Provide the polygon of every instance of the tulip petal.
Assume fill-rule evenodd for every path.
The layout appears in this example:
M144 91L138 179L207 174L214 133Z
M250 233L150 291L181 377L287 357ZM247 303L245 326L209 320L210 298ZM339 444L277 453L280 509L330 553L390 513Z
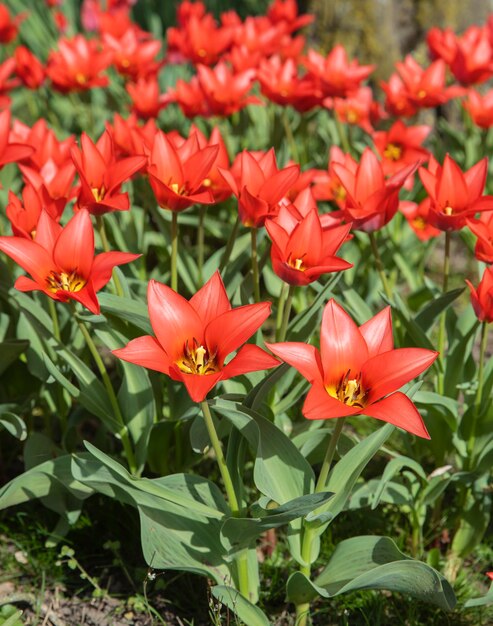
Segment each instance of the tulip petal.
M297 370L304 377L311 383L318 382L321 386L323 383L323 373L319 350L314 346L299 342L288 342L272 344L266 342L266 347L274 354Z
M213 275L193 297L189 301L201 320L205 328L209 323L220 315L232 309L220 274L217 270Z
M46 279L48 275L53 268L53 262L51 256L48 251L34 241L20 237L0 237L0 249L11 258L26 271L40 284L42 289L46 284Z
M269 369L278 366L280 362L257 345L251 344L245 344L239 350L235 357L226 365L222 368L222 379L228 379L243 374L255 371Z
M337 384L344 375L350 370L355 375L359 374L362 364L368 360L368 349L365 340L358 327L352 319L332 298L325 307L322 320L320 346L321 359L323 364L324 380L325 384Z
M379 401L364 408L363 414L392 424L422 438L431 439L421 416L412 401L404 394L400 392L396 392L391 395Z
M391 308L388 306L360 327L360 331L366 342L370 358L384 352L393 350L394 345L392 329Z
M143 336L130 341L125 347L112 351L114 355L123 360L143 367L164 373L169 375L170 367L172 363L166 353L155 338L151 336Z
M130 262L140 257L142 255L115 251L110 251L99 254L94 259L91 274L91 280L96 292L106 285L110 281L114 267Z
M250 338L269 316L271 307L270 303L265 302L256 304L245 305L226 312L220 315L209 323L205 330L205 340L210 353L214 353L217 349L217 359L219 363L223 363L225 357L233 351L237 349Z
M363 366L361 370L363 384L366 389L370 391L368 401L371 403L395 391L427 369L437 358L438 353L430 350L419 348L402 348L379 354L369 359Z
M358 414L362 412L362 408L346 405L328 394L326 390L322 384L316 383L313 384L306 397L302 410L303 415L308 419L312 420L319 419L327 419L336 418Z
M56 264L63 270L69 272L76 271L78 275L86 279L90 276L92 266L94 257L94 231L88 211L84 209L76 213L70 220L60 234L54 247L53 256Z
M177 368L173 368L174 372L178 375L174 378L181 380L184 384L191 398L195 402L202 402L206 397L209 392L222 378L222 371L215 374L204 375L188 374L182 372Z

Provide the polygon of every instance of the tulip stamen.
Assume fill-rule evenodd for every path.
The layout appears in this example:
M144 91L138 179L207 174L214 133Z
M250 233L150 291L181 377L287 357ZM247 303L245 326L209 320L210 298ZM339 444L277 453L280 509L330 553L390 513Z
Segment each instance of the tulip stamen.
M97 202L101 202L106 194L106 190L104 186L100 186L102 187L100 188L95 187L91 188L92 193L96 201Z
M443 210L444 214L448 216L454 215L453 214L454 210L453 209L451 206L447 205Z
M402 152L402 147L398 145L393 143L389 143L386 147L384 151L384 156L388 159L393 161L397 161L401 158Z
M193 347L190 346L188 341L185 343L183 355L176 363L179 369L183 372L190 374L206 375L216 373L220 370L216 362L216 354L210 354L207 348L202 345L194 338L193 341Z
M299 271L305 271L306 267L304 264L303 260L306 255L306 254L302 255L300 258L292 259L291 254L290 254L287 261L287 264L291 267Z
M369 393L370 392L363 387L360 374L355 378L349 378L350 370L348 370L345 375L343 375L337 385L329 385L325 387L328 394L348 406L355 406L360 408L364 408Z
M78 292L83 289L87 282L86 280L77 274L77 270L73 270L72 272L58 272L52 271L46 279L48 286L48 290L54 293L60 290L68 292Z

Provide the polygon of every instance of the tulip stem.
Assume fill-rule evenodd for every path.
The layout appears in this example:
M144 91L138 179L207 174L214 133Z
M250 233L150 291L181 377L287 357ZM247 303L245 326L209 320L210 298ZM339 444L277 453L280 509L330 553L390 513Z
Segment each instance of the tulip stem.
M438 340L438 346L439 358L441 365L437 380L437 390L439 394L444 395L444 365L445 357L444 353L445 349L446 319L446 310L444 310L440 316ZM443 274L442 293L445 294L448 288L448 282L450 270L450 252L451 234L449 231L445 231L445 246L444 253Z
M241 221L238 215L231 232L224 252L219 266L219 270L221 274L222 274L230 258L236 239L239 228Z
M200 403L205 423L215 454L219 469L224 485L230 508L233 516L238 517L240 513L240 508L230 473L222 449L221 443L216 431L209 406L206 400ZM237 559L238 577L239 587L240 591L245 598L250 599L249 590L248 563L248 558L247 550L243 550L239 552Z
M283 315L282 320L282 324L280 328L277 341L281 342L285 341L288 327L294 293L295 285L290 285L286 301L284 305Z
M199 205L199 216L197 236L197 248L198 282L198 287L201 287L203 284L203 273L204 259L205 255L204 252L205 232L205 225L206 205Z
M127 427L120 409L116 395L104 363L90 334L84 323L74 315L80 330L85 340L98 369L107 392L114 414L119 425L118 433L121 439L125 455L131 474L135 475L137 472L137 467Z
M96 222L100 236L103 249L105 252L109 252L110 248L105 229L104 222L102 216L96 216ZM113 268L112 277L116 292L119 297L123 297L124 295L123 289L120 281L116 272Z
M326 488L327 481L337 445L339 439L345 422L345 417L336 419L336 423L330 439L328 447L323 461L322 466L315 488L315 493L323 492ZM300 567L300 572L309 578L311 571L312 549L312 545L315 534L314 530L309 526L304 528L301 552L302 558L305 564ZM309 617L310 607L310 603L301 603L296 606L296 626L306 626Z
M60 329L57 311L55 302L52 298L48 298L48 303L52 320L53 326L54 336L59 343L61 340Z
M373 254L375 258L376 265L381 281L383 287L388 299L392 301L392 291L388 282L383 263L379 252L375 234L372 232L368 233Z
M484 376L484 363L488 337L488 323L483 320L481 327L480 349L478 375L478 385L475 400L475 406L471 424L471 429L467 444L467 458L469 462L472 458L475 443L477 419L480 415L482 400Z
M346 130L338 116L336 112L334 112L334 120L336 125L337 131L342 148L346 153L351 154L351 149L347 134L346 135Z
M281 114L283 126L285 131L292 159L298 163L299 163L299 154L294 136L287 115L287 107L282 107L282 112Z
M178 214L176 211L172 211L171 230L171 287L174 291L178 291L177 259L178 255Z
M257 228L251 228L251 244L252 266L253 289L254 293L254 300L256 303L260 302L260 296L259 273L258 261L257 240Z
M284 311L286 299L288 294L289 286L287 283L283 282L282 285L278 303L277 311L276 324L276 342L280 341L280 337Z

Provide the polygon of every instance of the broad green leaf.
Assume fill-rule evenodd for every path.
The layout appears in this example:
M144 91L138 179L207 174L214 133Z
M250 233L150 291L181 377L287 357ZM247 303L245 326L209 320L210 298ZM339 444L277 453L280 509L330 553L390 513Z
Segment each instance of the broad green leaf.
M360 536L343 541L337 545L326 567L313 583L305 576L299 572L292 575L288 582L287 594L290 600L296 602L306 602L319 595L328 598L352 591L367 589L379 589L405 593L446 610L452 610L456 603L454 593L450 585L441 574L426 564L409 558L401 552L390 538L374 536Z
M273 509L257 509L252 513L259 516L248 518L230 518L226 520L221 530L221 536L225 538L235 551L248 545L268 529L277 528L306 515L328 500L333 494L325 492L302 496Z
M30 344L29 340L19 339L8 339L0 342L0 375L14 362L15 362L20 355L26 351Z
M227 418L241 433L248 441L255 456L254 475L254 480L257 487L262 493L278 504L283 504L300 496L311 493L314 487L314 477L312 468L287 436L273 424L259 414L240 403L216 397L210 404L212 409Z
M217 585L210 588L212 594L222 605L226 606L241 620L248 626L269 626L271 622L261 609L253 604L248 600L237 590L229 586L223 585Z
M1 626L17 626L22 625L21 617L23 613L23 611L19 610L17 611L16 611L11 615L4 621L2 620Z
M387 464L383 473L377 489L375 493L371 508L375 509L378 505L383 492L387 485L391 480L403 467L407 467L411 469L424 480L426 480L426 475L420 464L416 461L408 457L403 456L399 456L394 458Z
M152 328L150 324L147 306L143 302L106 293L102 293L97 295L101 306L102 312L110 314L127 321L148 334L152 334Z
M426 332L430 329L434 322L440 315L445 310L463 293L464 288L459 288L447 292L439 296L430 302L416 315L415 320L418 325Z
M464 604L464 608L468 609L469 608L479 607L488 605L493 603L493 582L492 582L489 589L485 595L481 597L467 600Z
M26 439L27 433L25 422L21 418L15 414L9 411L5 411L0 413L0 429L3 428L13 436L22 441Z

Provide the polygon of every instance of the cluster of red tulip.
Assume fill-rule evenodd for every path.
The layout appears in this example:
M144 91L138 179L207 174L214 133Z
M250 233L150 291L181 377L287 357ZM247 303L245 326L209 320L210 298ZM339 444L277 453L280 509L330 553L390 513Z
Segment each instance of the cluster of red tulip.
M493 77L493 16L485 27L472 26L461 37L448 30L430 29L427 39L432 62L424 69L410 56L395 65L397 72L382 84L382 105L365 82L375 68L350 59L340 44L326 54L308 48L299 30L312 22L312 15L299 15L296 0L274 0L265 15L241 19L234 10L222 14L218 22L200 1L183 1L177 9L177 26L167 30L166 57L161 42L131 20L132 1L84 0L81 17L86 33L60 39L44 63L22 44L0 66L0 167L16 162L22 178L21 192L10 191L5 213L13 234L0 236L0 249L28 274L16 277L15 288L24 292L39 291L58 303L79 303L96 316L102 312L97 293L113 279L116 293L123 295L115 267L135 261L141 254L109 250L106 214L133 210L128 184L147 186L148 197L165 212L169 239L170 285L153 280L148 283L148 311L154 336L137 337L113 353L121 359L164 374L184 385L191 399L207 411L205 398L222 380L277 366L281 360L297 369L311 384L302 412L309 421L363 414L391 423L419 437L430 438L424 422L414 403L399 389L430 367L439 353L426 348L395 348L389 306L359 326L333 298L324 306L319 346L286 339L294 292L354 266L337 255L346 242L355 237L370 243L389 303L393 299L375 237L400 212L422 243L445 233L446 269L444 293L447 289L451 232L467 229L476 237L475 257L488 266L476 288L467 280L475 313L481 322L493 323L493 196L485 194L488 166L486 156L464 170L449 153L439 160L424 145L433 127L403 120L458 98L472 123L484 129L493 126L493 92L480 93L470 88ZM231 256L227 246L220 265L188 300L178 292L178 215L198 204L203 220L206 207L228 201L238 209L231 243L241 227L251 232L252 285L246 296L254 301L232 308L221 275ZM327 168L304 168L291 160L281 166L274 149L228 152L228 137L218 119L237 115L246 105L291 107L301 116L316 109L332 116L341 141L329 148ZM61 140L43 118L29 126L12 116L9 97L20 89L50 89L68 96L110 86L110 77L125 86L130 112L115 112L98 138L84 133ZM257 233L270 239L271 268L282 284L277 312L276 342L265 343L270 352L248 341L269 317L271 302L261 302ZM0 3L0 42L13 44L27 15L14 16ZM193 78L163 90L159 79L168 67L186 63L193 68ZM161 129L168 110L195 120L186 133ZM348 139L347 128L358 125L366 147L358 149ZM47 2L60 31L66 27L58 1ZM446 346L442 327L438 341L441 354ZM330 211L320 208L330 202Z

